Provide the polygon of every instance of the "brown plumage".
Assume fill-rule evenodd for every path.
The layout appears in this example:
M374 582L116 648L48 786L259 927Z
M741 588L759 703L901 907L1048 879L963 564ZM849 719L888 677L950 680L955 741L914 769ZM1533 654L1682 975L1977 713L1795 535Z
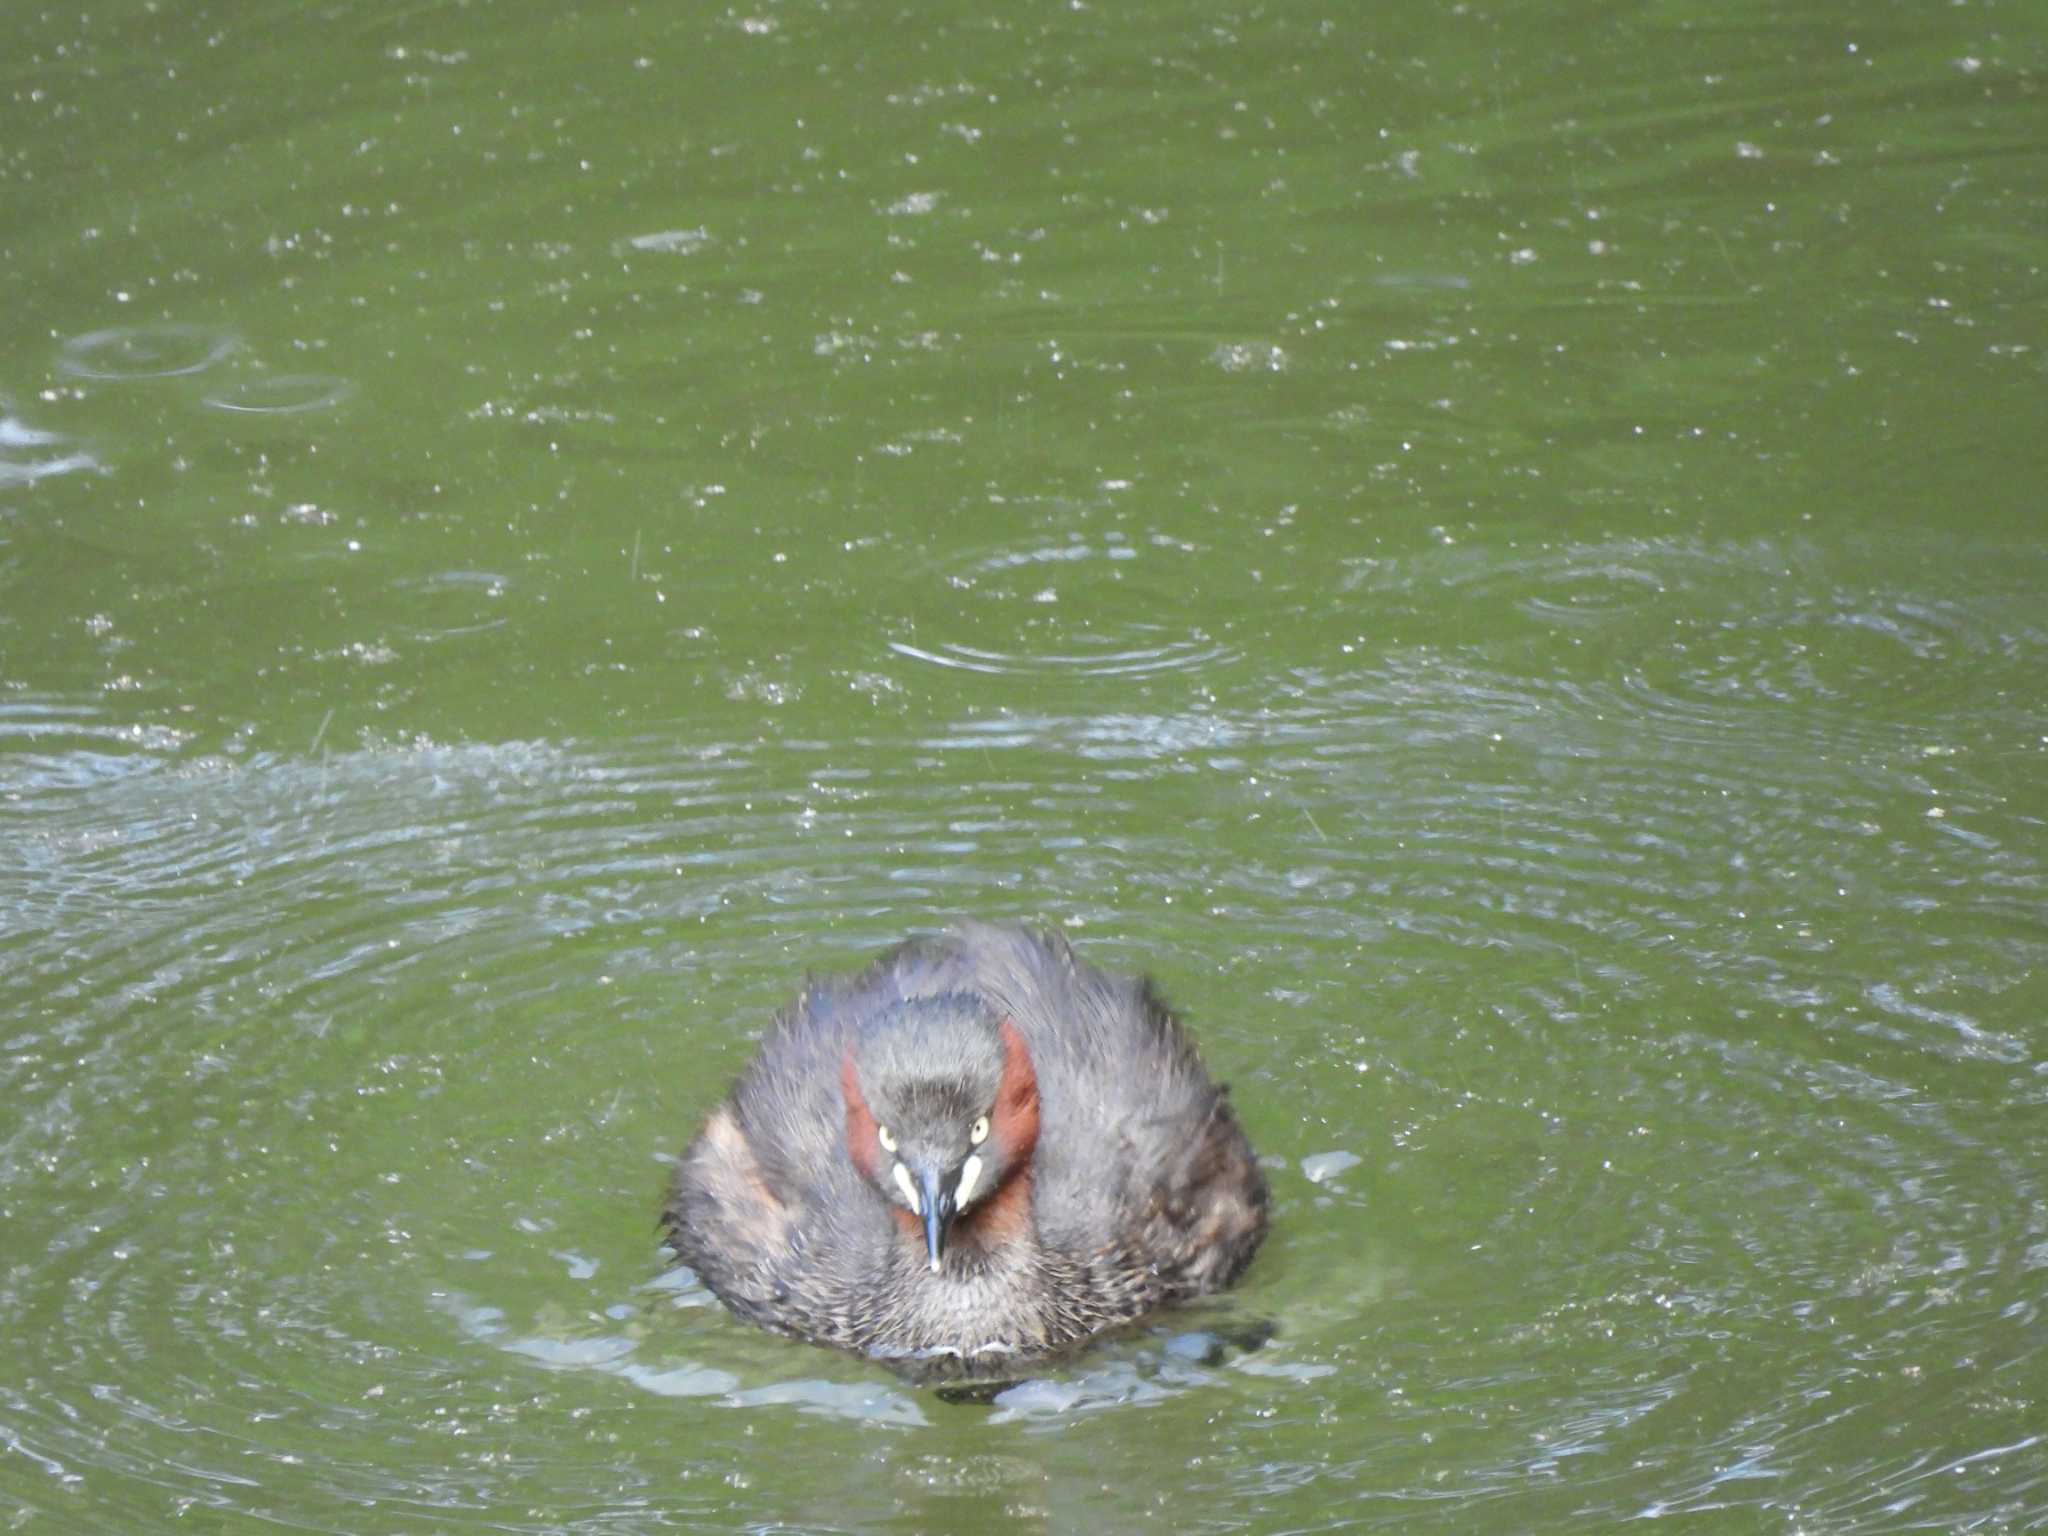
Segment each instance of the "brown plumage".
M777 1019L756 1055L680 1160L662 1221L673 1249L735 1313L767 1328L889 1359L915 1374L995 1373L1052 1353L1147 1312L1231 1284L1248 1264L1266 1229L1266 1184L1222 1088L1210 1082L1192 1042L1146 980L1111 975L1079 960L1060 936L977 924L893 950L856 977L814 980Z

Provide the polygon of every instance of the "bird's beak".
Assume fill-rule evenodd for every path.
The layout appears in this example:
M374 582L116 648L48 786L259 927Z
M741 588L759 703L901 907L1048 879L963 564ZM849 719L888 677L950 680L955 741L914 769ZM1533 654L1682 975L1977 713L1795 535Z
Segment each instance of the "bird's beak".
M930 1270L935 1273L940 1270L945 1237L956 1210L954 1185L946 1181L938 1170L928 1169L919 1173L918 1178Z

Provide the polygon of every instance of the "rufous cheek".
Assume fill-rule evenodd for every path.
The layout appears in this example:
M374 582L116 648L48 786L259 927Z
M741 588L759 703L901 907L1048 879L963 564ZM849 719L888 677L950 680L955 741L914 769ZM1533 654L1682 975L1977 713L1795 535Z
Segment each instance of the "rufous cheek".
M872 1182L878 1178L878 1125L860 1090L852 1054L849 1050L841 1061L841 1082L845 1106L846 1138L849 1157L863 1177Z
M1039 1097L1037 1081L1024 1040L1011 1019L1004 1018L999 1027L1004 1060L991 1119L991 1137L999 1149L996 1162L1013 1171L1029 1160L1039 1131Z

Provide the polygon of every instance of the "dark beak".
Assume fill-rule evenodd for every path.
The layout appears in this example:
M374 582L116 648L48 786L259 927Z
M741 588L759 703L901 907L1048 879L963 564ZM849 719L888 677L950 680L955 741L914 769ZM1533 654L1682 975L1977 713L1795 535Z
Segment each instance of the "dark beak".
M931 1272L939 1272L946 1233L955 1214L954 1191L958 1180L946 1180L937 1170L924 1170L918 1175L923 1211L923 1219Z

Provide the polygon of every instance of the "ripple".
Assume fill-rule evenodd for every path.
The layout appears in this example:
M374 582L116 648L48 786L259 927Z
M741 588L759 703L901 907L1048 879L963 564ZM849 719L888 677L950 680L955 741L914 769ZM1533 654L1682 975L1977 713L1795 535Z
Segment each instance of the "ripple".
M2004 611L1997 599L1932 597L1924 592L1835 590L1757 594L1745 611L1710 626L1696 624L1672 635L1631 673L1628 686L1637 696L1729 705L1815 703L1859 713L1871 697L1939 699L1944 716L1961 716L1988 695L2004 695L2015 682L2048 664L2048 628Z
M962 1409L841 1358L748 1330L658 1269L649 1226L662 1166L794 980L964 911L1069 921L1099 955L1162 972L1268 1154L1280 1240L1229 1305L1279 1322L1279 1351L1221 1368L1141 1333L997 1395L985 1413L1055 1457L1074 1418L1164 1414L1206 1454L1283 1494L1344 1464L1403 1488L1409 1473L1368 1463L1434 1434L1447 1498L1516 1497L1559 1530L1612 1511L1850 1500L1827 1462L1905 1495L1919 1473L1866 1436L1968 1344L1993 1374L2026 1355L2048 1194L2032 1145L2044 1044L2010 980L2039 969L2043 862L2017 814L1952 847L1910 786L1921 775L1962 808L1971 755L1824 762L1794 718L1701 707L1699 732L1648 730L1615 686L1419 650L1257 678L1154 714L1053 701L760 740L757 711L730 737L698 727L605 746L372 740L323 754L199 756L180 738L132 738L103 700L25 699L0 728L43 759L0 863L8 924L0 1198L24 1261L0 1267L0 1308L26 1320L3 1415L23 1462L69 1477L242 1511L287 1478L300 1516L360 1529L371 1507L556 1506L648 1454L562 1425L651 1405L687 1426L694 1482L752 1475L777 1420L902 1461ZM1912 1449L1966 1485L2021 1412L1947 1398L1926 1409L1982 1428L1975 1446ZM409 601L497 601L498 573L454 566L401 589ZM1232 1462L1247 1425L1290 1413L1304 1426L1292 1460ZM1171 644L1050 645L1023 670Z
M1468 292L1475 286L1470 276L1455 272L1431 270L1415 270L1374 274L1369 280L1372 286L1396 290L1413 290L1432 294L1444 292Z
M54 792L79 789L160 768L165 758L190 742L191 733L158 723L138 722L108 710L103 704L57 695L24 694L0 700L0 792L31 812L47 808L46 796Z
M650 232L628 237L616 243L614 248L620 252L635 251L662 254L693 255L714 244L713 238L705 227Z
M1463 543L1446 536L1439 543L1410 556L1365 558L1352 562L1339 588L1387 596L1421 592L1437 603L1445 593L1479 598L1491 606L1507 605L1532 617L1576 619L1635 612L1676 594L1725 589L1729 581L1782 576L1798 558L1768 542L1716 544L1693 538L1631 538L1525 549L1515 545Z
M320 374L263 375L204 395L203 400L208 407L232 413L267 416L294 415L334 408L353 395L354 383L337 376Z
M102 464L88 452L77 452L36 459L19 459L0 457L0 488L27 486L55 476L103 468Z
M101 468L100 462L85 450L37 454L35 450L54 449L67 440L60 434L32 426L0 402L0 489L31 485L41 480L60 475Z
M992 581L1003 584L998 590L1025 595L1028 582L1032 591L1043 590L1037 583L1053 579L1059 571L1105 562L1117 569L1169 550L1191 555L1192 548L1174 541L1135 542L1116 530L1094 538L1067 530L1059 535L1006 544L955 547L938 560L912 567L920 573L937 572L951 588L973 591ZM1076 507L1055 502L1046 516L1063 520L1076 515Z
M1099 648L1032 653L999 651L960 644L943 644L929 649L901 641L888 641L889 649L906 658L954 670L992 675L1019 676L1053 673L1081 677L1145 676L1157 673L1209 669L1234 659L1236 652L1197 633L1144 646L1105 638Z
M1166 674L1214 675L1240 659L1235 647L1183 621L1187 583L1205 580L1212 589L1220 582L1197 544L1161 533L1134 538L1114 529L1091 535L1063 528L1054 535L962 550L912 574L939 577L948 614L919 621L916 636L900 634L883 642L897 656L946 671L992 677L1137 679ZM1071 621L1064 616L1063 595L1077 592L1093 612L1105 590L1121 622ZM1049 515L1066 522L1074 509L1058 506Z
M924 1406L930 1399L912 1385L837 1355L765 1335L728 1315L683 1269L667 1270L638 1289L689 1316L693 1359L661 1354L671 1341L667 1328L645 1326L626 1331L592 1326L592 1331L570 1334L516 1331L502 1309L450 1295L438 1299L469 1335L546 1369L617 1377L657 1396L708 1399L734 1409L784 1408L863 1424L918 1427L931 1423ZM1236 1355L1206 1335L1161 1336L1142 1330L1095 1350L1092 1365L1017 1381L991 1393L992 1421L1065 1417L1094 1409L1158 1404L1194 1389L1215 1389L1223 1378L1212 1368L1225 1362L1250 1374L1312 1380L1329 1369ZM846 1380L799 1373L821 1363L843 1374ZM635 1315L630 1306L612 1305L603 1314L612 1321ZM1202 1349L1176 1348L1192 1339L1207 1342Z
M1639 611L1667 593L1667 586L1654 571L1627 563L1581 558L1550 574L1540 592L1516 599L1519 610L1533 617L1577 623L1598 623L1616 614Z
M59 434L31 427L11 410L6 401L0 401L0 449L10 449L45 446L62 440Z
M1180 623L1186 581L1200 580L1206 561L1196 545L1163 534L1134 539L1116 529L1089 536L1069 527L1040 538L969 548L910 572L917 578L939 578L939 599L951 611L919 622L918 635L887 637L884 642L895 655L949 672L1018 678L1144 678L1177 672L1212 674L1236 661L1237 650L1204 631ZM1063 593L1113 591L1123 623L1074 623L1063 616ZM1047 515L1063 522L1076 513L1060 505ZM920 607L930 604L929 594L919 594Z
M1375 630L1393 640L1438 636L1450 625L1469 625L1503 654L1535 647L1557 674L1553 687L1590 713L1619 712L1683 732L1692 741L1769 719L1772 734L1785 725L1839 754L1898 739L1895 721L1866 707L1872 697L1925 701L1933 729L1980 735L1989 722L2022 724L2023 681L2048 666L2048 634L2034 600L2048 560L2036 556L2017 569L2009 558L1928 559L1925 582L1901 588L1893 564L1879 571L1859 552L1761 541L1720 543L1674 538L1617 540L1537 549L1447 542L1413 554L1354 561L1338 585L1362 601Z
M462 636L503 628L507 621L502 602L513 585L510 577L488 570L450 569L415 578L402 578L391 583L392 590L409 600L401 620L410 639L429 641ZM438 609L443 616L433 622L421 622L417 609Z
M71 338L61 346L57 359L60 369L77 377L101 380L123 380L167 377L199 373L228 357L239 343L229 331L192 324L161 322L97 330Z
M15 1362L38 1390L7 1423L15 1447L62 1479L133 1479L162 1498L244 1505L243 1485L301 1466L294 1511L331 1528L361 1528L345 1511L397 1498L461 1504L494 1475L460 1454L471 1411L431 1400L459 1343L416 1298L479 1272L516 1295L575 1296L651 1264L651 1179L619 1190L619 1242L594 1246L563 1226L547 1165L573 1144L584 1169L557 1192L574 1207L610 1180L619 1145L619 1076L606 1071L594 1098L563 1086L543 1038L590 1040L588 1000L625 975L673 973L674 953L635 958L662 906L621 890L627 868L652 857L669 895L691 902L659 825L683 802L708 830L718 796L691 755L665 752L625 768L522 743L486 747L372 746L315 760L182 758L167 741L128 741L98 709L34 700L0 717L46 764L14 782L33 803L16 836L0 841L0 897L9 909L0 1082L11 1108L0 1130L0 1193L12 1241L34 1243L34 1266L0 1268L0 1306L48 1322L47 1347ZM540 1409L548 1387L509 1363L488 1417L499 1434ZM383 1452L394 1432L454 1450L394 1460ZM585 931L613 935L596 967L566 960ZM112 745L157 771L111 775L95 766ZM473 1053L459 1041L488 1013L503 1045Z

